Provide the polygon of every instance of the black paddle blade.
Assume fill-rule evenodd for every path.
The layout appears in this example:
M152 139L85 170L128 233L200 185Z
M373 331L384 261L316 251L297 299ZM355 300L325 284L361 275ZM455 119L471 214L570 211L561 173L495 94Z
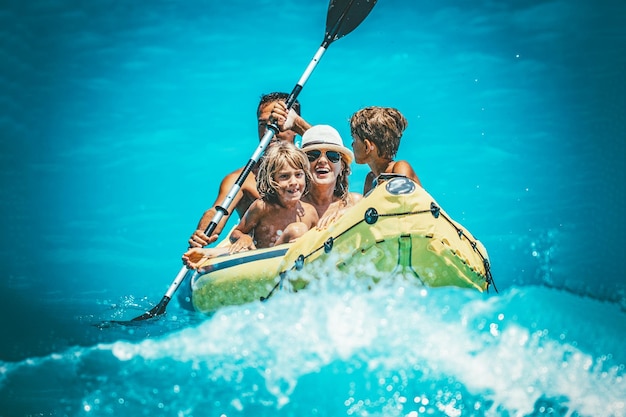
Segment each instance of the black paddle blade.
M141 322L155 318L165 313L167 304L169 303L170 299L168 296L164 296L160 302L155 307L139 316L127 321L123 320L112 320L104 322L94 325L102 330L108 328L118 325L125 326L138 326Z
M131 321L141 321L153 318L162 314L165 313L166 308L170 300L170 298L165 295L157 305L147 312L139 316L132 319Z
M331 0L329 6L327 17L326 25L325 42L326 46L332 42L346 35L352 31L365 19L376 4L377 0Z

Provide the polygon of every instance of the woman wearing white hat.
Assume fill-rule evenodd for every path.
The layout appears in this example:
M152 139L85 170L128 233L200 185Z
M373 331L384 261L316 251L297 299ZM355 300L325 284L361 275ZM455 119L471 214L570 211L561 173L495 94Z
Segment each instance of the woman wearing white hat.
M306 154L309 160L312 179L310 191L301 199L316 208L319 218L318 227L323 228L334 221L349 207L353 205L362 198L361 194L350 192L349 188L348 177L350 173L350 164L354 157L352 151L343 145L343 141L337 130L328 125L317 125L308 129L302 136L302 143L301 148Z

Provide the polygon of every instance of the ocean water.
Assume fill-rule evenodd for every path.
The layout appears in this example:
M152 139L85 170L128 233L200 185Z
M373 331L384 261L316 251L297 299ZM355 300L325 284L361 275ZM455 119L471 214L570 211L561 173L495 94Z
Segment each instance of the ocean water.
M0 3L0 342L0 416L166 415L172 416L626 416L626 277L624 272L626 116L626 4L616 1L546 0L428 2L381 0L357 30L331 45L299 96L307 121L334 125L350 143L348 120L352 112L369 105L397 106L410 121L397 157L411 161L422 182L448 214L468 228L487 247L498 292L481 293L453 288L427 289L397 277L369 289L367 277L316 270L309 291L278 293L267 302L224 308L210 318L189 313L172 300L165 317L133 326L97 326L109 320L127 320L156 305L180 268L180 257L202 212L212 203L221 177L246 163L257 144L255 109L261 94L277 90L290 92L322 42L328 2L168 1L139 2L35 0ZM367 167L354 165L350 183L353 191L361 191Z

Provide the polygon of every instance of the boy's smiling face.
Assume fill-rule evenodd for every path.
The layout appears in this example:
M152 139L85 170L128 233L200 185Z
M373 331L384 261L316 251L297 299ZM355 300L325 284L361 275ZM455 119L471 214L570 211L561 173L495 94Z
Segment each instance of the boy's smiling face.
M292 167L288 165L285 165L279 169L274 176L274 181L278 184L277 195L282 204L283 204L295 201L299 201L303 194L306 186L306 175L304 170Z

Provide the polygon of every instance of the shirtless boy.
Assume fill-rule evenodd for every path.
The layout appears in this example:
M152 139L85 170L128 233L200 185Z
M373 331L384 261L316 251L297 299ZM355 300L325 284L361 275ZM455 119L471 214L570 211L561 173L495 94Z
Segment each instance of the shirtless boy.
M230 236L231 245L227 247L209 248L192 248L183 255L183 261L190 268L195 269L206 259L224 254L253 249L270 247L295 240L318 223L318 213L313 205L300 201L306 192L310 182L309 163L306 155L289 142L281 142L268 149L261 163L257 177L257 189L261 198L254 201Z
M351 133L353 138L352 145L355 157L355 162L359 164L367 164L371 170L366 177L363 194L367 194L374 186L374 182L379 175L384 173L401 174L411 179L421 186L420 181L410 163L404 160L396 161L394 159L398 150L402 135L408 124L404 116L395 108L373 106L361 109L352 115L350 121Z
M216 213L216 206L222 203L245 168L241 167L227 175L221 182L218 194L212 206L204 212L188 242L190 247L202 247L216 241L224 226L230 217L230 213L224 216L217 226L212 236L207 237L204 232ZM290 113L285 112L284 117L276 118L280 131L274 138L273 142L280 140L293 143L297 134L301 135L311 126L300 117L300 103L296 100ZM252 171L245 180L231 204L234 209L229 212L236 211L241 217L253 202L259 197L256 187L256 170ZM264 136L272 111L276 102L287 100L288 93L274 92L261 96L257 111L257 123L259 140Z

